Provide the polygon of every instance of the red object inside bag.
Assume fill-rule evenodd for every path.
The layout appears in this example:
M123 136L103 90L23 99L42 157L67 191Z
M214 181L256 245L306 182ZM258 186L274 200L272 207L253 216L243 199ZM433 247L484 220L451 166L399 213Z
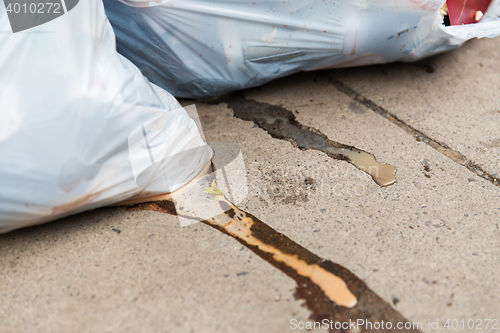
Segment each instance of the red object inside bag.
M449 14L450 24L453 25L469 24L476 23L476 14L479 10L484 14L488 8L492 0L447 0L446 3L448 8Z

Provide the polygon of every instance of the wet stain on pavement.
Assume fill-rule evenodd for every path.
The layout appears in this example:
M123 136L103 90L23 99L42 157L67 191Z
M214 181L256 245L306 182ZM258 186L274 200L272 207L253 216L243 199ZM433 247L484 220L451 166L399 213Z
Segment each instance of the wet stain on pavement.
M298 123L292 111L286 109L281 106L277 106L246 99L242 94L237 94L227 98L228 107L233 109L235 117L248 121L252 121L260 127L268 132L272 137L288 141L301 150L314 149L325 153L332 158L344 160L370 175L379 186L388 186L394 184L396 180L395 175L397 169L393 166L379 163L373 155L357 148L339 143L331 140L325 135L316 129Z
M312 253L289 238L273 229L254 216L235 207L221 195L213 195L213 204L219 206L227 212L202 222L234 238L243 245L296 281L297 285L295 296L303 300L312 313L311 319L318 322L327 319L330 323L330 332L350 332L349 329L335 328L335 323L342 323L362 319L366 321L376 322L409 323L400 313L371 290L366 284L347 269L328 260L323 259ZM190 211L182 211L182 207L176 207L173 201L168 200L124 206L114 208L132 211L142 211L146 210L183 216L189 218ZM390 332L390 330L372 329L363 326L358 332ZM417 329L397 330L401 332L421 332Z

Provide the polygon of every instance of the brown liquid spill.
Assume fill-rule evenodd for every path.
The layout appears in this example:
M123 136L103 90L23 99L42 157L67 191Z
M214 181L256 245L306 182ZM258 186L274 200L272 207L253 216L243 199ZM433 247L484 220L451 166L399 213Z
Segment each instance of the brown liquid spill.
M382 164L377 161L374 156L370 154L363 151L357 151L340 149L342 150L341 154L347 157L350 162L359 169L360 169L368 173L374 180L378 185L383 186L388 186L394 184L396 181L395 176L396 172L396 168L392 165Z
M265 243L254 236L251 229L254 224L253 219L249 217L235 206L231 205L233 211L236 217L223 227L228 233L234 237L244 241L249 245L256 246L261 250L273 256L273 259L284 264L293 269L299 274L310 279L314 283L322 289L327 297L336 304L350 308L356 305L357 301L356 297L349 291L344 281L337 276L315 264L309 264L302 260L295 254L286 254L273 246ZM218 225L216 218L212 221L207 222Z
M209 204L225 212L217 216L207 219L202 222L232 237L262 258L295 280L297 284L296 297L305 300L307 306L312 312L311 319L317 321L328 320L334 323L362 319L373 322L408 322L405 318L377 295L361 280L345 268L330 261L322 259L270 227L252 215L241 210L234 206L221 195L208 195L203 189L210 188L214 175L198 179L199 184L186 188L192 192L183 197L193 197L198 195L198 200L203 200L202 205ZM197 220L201 220L182 205L176 205L170 200L166 200L118 207L116 208L134 211L148 210L177 215ZM391 330L374 330L362 327L359 332L388 332ZM331 328L330 332L344 332L346 330ZM421 332L417 329L408 329L400 332Z
M369 174L379 186L384 186L393 185L396 181L395 174L397 169L393 166L379 163L373 155L354 147L335 142L329 139L322 133L315 129L299 124L296 120L294 114L290 111L282 107L245 99L242 95L237 96L233 96L227 99L228 107L233 109L235 116L241 119L255 122L260 127L265 130L273 137L290 141L295 145L302 150L313 149L321 151L336 159L346 160L359 169Z

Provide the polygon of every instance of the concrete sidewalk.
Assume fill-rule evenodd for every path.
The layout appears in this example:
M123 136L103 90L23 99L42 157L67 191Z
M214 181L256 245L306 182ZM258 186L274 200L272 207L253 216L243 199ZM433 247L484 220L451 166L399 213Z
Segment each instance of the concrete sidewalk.
M500 38L471 41L458 50L413 64L390 64L371 67L302 73L244 92L247 99L271 105L280 105L294 114L299 124L313 128L334 141L356 147L374 155L379 162L396 166L398 182L388 187L379 187L370 176L344 161L333 159L318 150L300 150L288 141L274 138L254 123L237 118L224 102L213 105L196 103L207 142L233 142L241 147L247 170L249 194L239 207L252 214L312 252L347 268L411 322L422 322L423 332L472 332L467 327L468 320L483 320L483 332L491 332L492 321L487 331L485 319L500 320L500 187L497 179L500 175ZM291 328L289 321L306 322L311 313L294 296L295 282L233 239L201 223L181 228L174 216L149 211L132 212L103 209L73 216L44 225L0 235L0 332L273 332L306 331ZM445 329L447 319L459 321L459 329ZM439 329L429 329L429 321L439 323Z

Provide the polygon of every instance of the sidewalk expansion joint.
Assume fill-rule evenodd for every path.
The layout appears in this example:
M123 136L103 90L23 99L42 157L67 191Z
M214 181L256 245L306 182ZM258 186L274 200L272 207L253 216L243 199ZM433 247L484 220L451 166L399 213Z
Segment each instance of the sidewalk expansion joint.
M433 139L427 135L409 125L385 109L379 106L374 102L360 94L342 82L330 76L328 77L330 84L331 84L340 91L348 96L353 100L385 118L391 122L404 130L411 135L417 140L425 143L457 163L465 167L472 172L496 186L500 187L500 179L497 178L491 175L481 167L481 166L470 160L459 152L451 148L445 143Z

